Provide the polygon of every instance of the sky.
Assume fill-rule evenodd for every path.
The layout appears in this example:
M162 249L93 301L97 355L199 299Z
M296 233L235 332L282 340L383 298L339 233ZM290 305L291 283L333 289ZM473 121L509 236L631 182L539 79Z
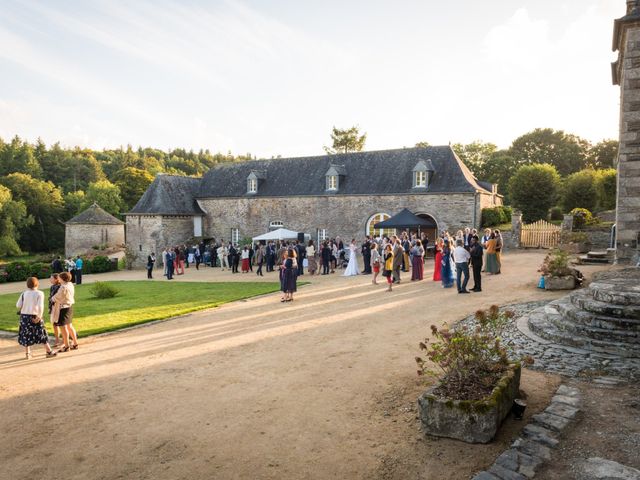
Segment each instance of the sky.
M595 142L618 136L619 88L611 83L610 63L617 57L611 49L613 19L625 15L625 0L366 0L144 1L93 0L75 1L0 0L0 138L7 140L17 135L28 140L99 149L130 145L165 149L180 148L249 154L263 158L322 154L333 126L345 129L357 124L367 134L366 151L410 147L422 140L434 145L481 140L506 148L518 136L540 126L564 130Z

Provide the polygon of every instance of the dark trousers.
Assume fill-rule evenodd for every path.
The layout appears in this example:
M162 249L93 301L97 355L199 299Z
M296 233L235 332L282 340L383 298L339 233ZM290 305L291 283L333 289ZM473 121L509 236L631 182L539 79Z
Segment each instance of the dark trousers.
M200 261L199 257L196 257L195 261L196 269L199 270Z
M479 262L472 262L473 277L474 281L474 285L473 290L481 291L481 281L482 261Z
M301 259L298 265L298 276L300 276L304 274L303 259Z
M329 266L330 260L328 259L323 259L322 261L322 265L323 269L322 274L328 274L329 272Z
M371 264L371 256L369 255L365 255L367 256L363 256L364 266L364 268L363 273L368 274L372 273L371 267L370 262Z
M153 278L152 274L153 270L153 266L147 266L147 277L148 279L152 279Z
M254 272L253 271L252 265L253 263L253 257L250 257L249 260L249 267L250 271Z
M75 276L76 284L78 285L82 284L82 270L80 269L76 269L75 272Z
M171 264L167 264L167 279L169 280L173 278L174 270L174 266L172 262Z
M456 277L456 281L458 292L466 291L469 278L469 267L467 262L462 263L456 263L456 271L457 275ZM464 278L461 284L462 277Z
M258 264L257 275L262 276L263 276L262 270L263 264L263 262L259 262Z
M239 260L239 256L235 255L237 256L234 256L232 266L232 273L238 273Z

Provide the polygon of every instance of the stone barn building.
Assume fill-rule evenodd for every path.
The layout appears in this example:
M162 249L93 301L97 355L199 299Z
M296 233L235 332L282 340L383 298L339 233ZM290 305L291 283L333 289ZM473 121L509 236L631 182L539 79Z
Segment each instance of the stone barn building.
M363 239L366 234L391 233L374 231L373 225L406 207L415 213L432 220L438 226L428 234L433 239L438 231L480 226L481 209L503 204L496 185L478 181L448 145L297 158L263 160L224 164L214 167L201 178L159 175L131 211L126 214L127 245L138 253L139 263L144 262L150 251L159 252L165 247L199 239L213 239L237 242L246 237L252 237L280 227L309 234L317 241L332 237Z
M73 256L91 251L96 247L104 247L108 248L119 247L125 245L125 223L119 220L104 210L95 203L87 209L65 223L65 256Z

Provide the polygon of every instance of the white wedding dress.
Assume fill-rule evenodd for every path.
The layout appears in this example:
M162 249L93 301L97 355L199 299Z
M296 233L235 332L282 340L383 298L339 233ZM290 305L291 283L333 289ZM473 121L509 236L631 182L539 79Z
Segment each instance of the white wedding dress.
M352 276L360 274L359 270L356 255L356 247L354 244L350 244L350 250L349 261L346 269L343 275L346 276Z

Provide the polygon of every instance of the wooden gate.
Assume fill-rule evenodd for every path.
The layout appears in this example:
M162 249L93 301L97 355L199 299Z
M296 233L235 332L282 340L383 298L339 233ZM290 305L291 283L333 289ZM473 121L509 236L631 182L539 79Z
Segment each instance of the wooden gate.
M528 225L522 225L520 240L520 246L527 248L552 248L557 247L560 241L561 227L552 224L543 220L538 221Z

